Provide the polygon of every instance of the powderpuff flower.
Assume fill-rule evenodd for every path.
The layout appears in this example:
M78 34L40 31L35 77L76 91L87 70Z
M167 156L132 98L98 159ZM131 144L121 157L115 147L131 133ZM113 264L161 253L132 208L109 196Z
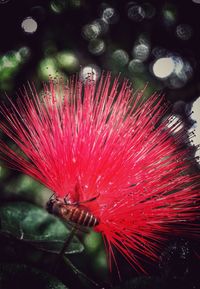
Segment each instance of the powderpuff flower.
M154 94L147 100L143 100L143 91L133 94L130 83L125 80L120 84L119 79L111 80L111 76L108 74L101 77L98 83L89 78L85 83L72 78L67 84L50 81L48 85L44 85L42 98L33 87L25 91L20 99L20 96L15 103L10 100L11 106L2 105L1 110L3 117L0 128L17 146L17 150L10 147L5 142L1 141L1 157L10 167L21 171L39 181L52 190L57 198L83 208L98 219L93 229L102 234L108 254L109 265L112 259L116 262L113 248L117 249L130 263L134 268L142 270L141 260L144 256L154 260L158 258L161 244L170 233L198 235L199 228L195 222L199 215L199 187L198 174L189 172L193 163L189 158L189 149L183 145L184 135L183 130L176 130L182 124L178 122L168 125L170 116L163 121L163 117L168 109L168 105L163 105L163 98L159 95Z

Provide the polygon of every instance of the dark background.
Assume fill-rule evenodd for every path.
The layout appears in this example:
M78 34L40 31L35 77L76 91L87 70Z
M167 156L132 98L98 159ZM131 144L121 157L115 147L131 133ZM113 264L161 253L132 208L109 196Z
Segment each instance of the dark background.
M18 88L28 80L35 78L41 78L38 67L42 60L49 57L55 58L60 51L73 52L78 61L78 66L60 67L56 64L58 72L64 71L65 75L73 73L90 64L97 65L100 70L111 70L116 72L120 71L132 80L139 78L142 86L142 80L165 90L168 97L173 101L183 99L188 102L198 97L199 91L199 54L200 42L199 29L200 21L199 17L200 11L200 5L191 0L179 1L95 1L69 0L39 1L11 1L1 1L0 12L0 26L1 44L0 48L1 58L6 55L9 59L10 54L18 51L24 47L28 48L27 55L23 56L16 72L12 75L3 76L2 91ZM161 56L177 56L189 63L190 67L185 80L170 82L167 78L160 82L151 71L152 64ZM146 43L149 49L149 54L144 63L143 71L141 73L136 70L130 71L129 64L132 59L137 59L132 52L137 43ZM38 27L35 33L25 33L21 26L22 21L29 16L36 20ZM85 26L92 24L96 21L100 23L100 33L96 34L88 32L87 37L84 33ZM98 55L87 48L93 45L98 48L98 40L104 41L105 47ZM110 7L114 9L113 15L107 18L107 23L102 21L104 10ZM129 58L123 62L123 54L114 57L113 53L120 49Z

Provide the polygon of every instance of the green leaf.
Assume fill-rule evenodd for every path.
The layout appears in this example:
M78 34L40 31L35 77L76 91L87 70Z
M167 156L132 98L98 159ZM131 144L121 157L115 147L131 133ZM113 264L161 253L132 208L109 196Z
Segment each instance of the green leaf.
M67 287L57 279L49 274L45 272L40 271L36 269L25 265L17 264L0 264L0 288L7 289L11 289L9 288L16 289L14 288L27 289L67 289Z
M39 249L44 250L55 253L59 253L63 246L64 242L69 235L70 231L61 220L49 214L43 209L27 202L10 202L8 203L4 203L0 205L0 233L8 235L16 238L25 242L29 242L34 245ZM70 254L79 252L83 251L83 246L75 236L73 238L65 253Z

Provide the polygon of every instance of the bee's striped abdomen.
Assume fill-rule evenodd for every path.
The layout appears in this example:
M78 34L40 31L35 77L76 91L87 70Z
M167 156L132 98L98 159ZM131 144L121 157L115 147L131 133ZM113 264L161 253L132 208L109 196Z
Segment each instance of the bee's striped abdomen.
M64 219L72 222L82 226L89 227L93 227L98 225L99 224L99 220L89 211L84 207L82 206L72 205L68 205L64 204L60 209L60 217Z

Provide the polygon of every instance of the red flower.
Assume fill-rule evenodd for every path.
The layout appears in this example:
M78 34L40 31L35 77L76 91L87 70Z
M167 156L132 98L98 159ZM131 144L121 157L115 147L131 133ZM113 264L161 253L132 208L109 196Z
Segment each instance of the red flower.
M2 158L12 167L22 171L44 184L54 192L57 197L66 198L69 203L85 202L84 205L100 222L94 229L102 233L109 256L114 257L112 246L116 247L134 267L140 267L141 254L156 260L161 243L171 231L175 233L197 233L197 229L192 223L199 215L197 175L188 173L192 163L188 159L188 149L183 146L184 133L177 130L178 123L168 128L167 123L169 119L161 121L168 107L163 105L163 98L155 94L147 100L143 101L143 91L133 95L130 84L126 81L120 86L117 78L112 85L110 75L102 76L98 85L89 79L84 85L81 81L72 81L68 84L54 83L50 81L49 86L45 86L43 98L39 97L36 91L32 89L30 94L26 91L25 95L9 108L4 105L1 109L4 119L0 126L1 130L14 141L20 150L16 151L8 147L5 143L1 143Z

